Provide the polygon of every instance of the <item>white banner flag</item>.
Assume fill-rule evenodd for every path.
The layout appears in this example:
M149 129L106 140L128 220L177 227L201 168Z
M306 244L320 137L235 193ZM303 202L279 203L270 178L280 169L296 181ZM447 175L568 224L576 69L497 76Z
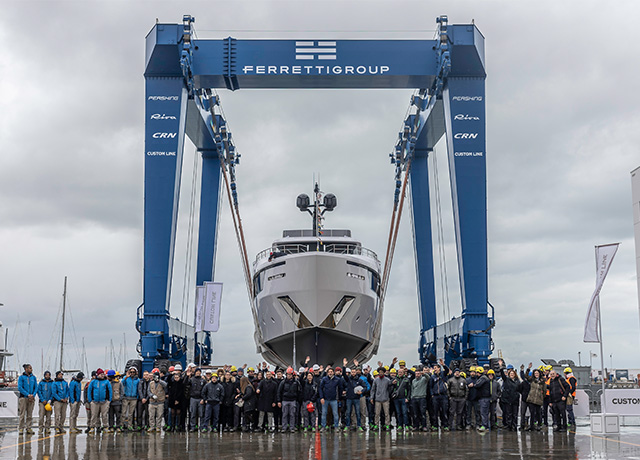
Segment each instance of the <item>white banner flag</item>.
M215 282L204 282L205 294L205 300L204 305L205 305L203 317L203 331L217 332L219 328L219 322L221 302L223 284Z
M583 342L600 342L600 333L598 325L599 311L599 295L613 259L618 249L619 243L604 245L596 247L597 277L596 288L591 298L585 323L584 336Z
M205 286L196 286L196 295L195 302L196 300L195 309L195 314L194 327L196 333L204 331L203 330L204 307L205 305Z

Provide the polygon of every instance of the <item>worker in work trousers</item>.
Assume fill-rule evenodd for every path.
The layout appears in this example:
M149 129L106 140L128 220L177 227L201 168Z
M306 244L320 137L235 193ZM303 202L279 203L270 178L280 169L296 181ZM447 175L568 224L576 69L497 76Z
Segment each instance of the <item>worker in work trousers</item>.
M435 424L432 428L438 428L438 417L439 417L441 427L445 430L449 430L449 423L448 414L449 410L448 389L446 381L449 372L449 368L445 366L441 359L441 364L445 367L442 371L439 364L433 367L433 373L430 380L430 391L432 398L433 408L435 416L434 418Z
M149 424L149 413L148 409L149 405L148 394L148 388L151 381L151 375L148 371L144 371L143 375L138 384L138 399L136 413L136 428L141 430L147 428Z
M82 431L77 428L77 420L81 404L82 392L81 383L84 375L81 371L75 376L73 377L69 385L69 401L70 415L69 419L70 429L70 433L79 433Z
M51 373L47 370L44 374L44 378L39 383L37 389L37 393L39 401L39 430L41 431L45 430L48 431L51 426L51 415L52 393L53 381L51 378ZM47 405L49 405L49 410L47 410Z
M127 376L121 381L122 399L122 425L123 429L132 429L134 424L134 417L138 401L138 388L139 380L137 376L137 369L134 367L130 367L127 372Z
M27 434L33 434L32 425L32 419L35 402L35 398L37 391L37 380L32 371L32 366L29 364L23 364L24 373L18 379L19 400L18 401L19 429L19 434L22 434L23 430L25 430Z
M489 378L483 374L485 370L480 366L476 367L476 372L479 376L476 381L468 384L469 388L476 388L476 394L480 416L481 424L477 429L482 432L490 427L490 410L491 390Z
M66 417L67 408L69 397L69 389L68 384L64 379L62 371L57 371L55 380L52 387L52 397L54 402L55 420L55 425L56 433L61 434L65 433L65 430L63 429Z
M151 432L155 431L160 433L162 425L162 420L164 409L164 403L168 396L167 391L167 383L160 379L160 373L158 369L152 370L153 378L149 384L148 388L149 412L149 427L147 431Z
M564 371L566 382L570 385L569 395L566 401L566 409L568 421L568 426L571 426L575 428L575 417L573 409L573 406L576 394L577 385L577 381L572 372L571 368L567 367Z
M450 400L450 422L452 430L461 430L463 415L466 405L466 401L468 394L467 380L460 375L460 370L455 368L453 377L450 378L447 385L448 387L448 393Z
M489 378L490 398L490 427L493 429L497 429L497 405L501 395L501 387L499 382L495 378L495 372L492 368L487 371L487 377Z
M112 399L110 403L108 419L109 427L109 432L113 432L121 429L122 398L122 388L118 373L113 370L108 370L107 376L112 389Z
M377 369L377 378L374 379L371 387L370 398L371 402L375 404L375 414L374 429L383 428L380 424L380 415L381 409L384 413L386 427L390 426L389 397L391 384L391 380L385 376L386 369L382 366Z
M297 424L295 415L297 402L301 394L301 387L299 382L293 378L293 370L291 367L286 370L286 377L279 385L277 395L278 407L282 408L283 417L282 420L282 432L295 431L296 426Z
M190 431L195 432L202 423L204 414L204 405L201 404L202 396L202 391L207 381L202 377L200 368L196 368L194 376L190 378L188 386L189 390L189 413L190 411L189 427Z
M108 426L108 414L110 402L112 398L112 391L110 383L106 380L104 371L101 369L96 370L96 379L92 380L87 391L87 398L91 405L91 430L94 432L100 431Z

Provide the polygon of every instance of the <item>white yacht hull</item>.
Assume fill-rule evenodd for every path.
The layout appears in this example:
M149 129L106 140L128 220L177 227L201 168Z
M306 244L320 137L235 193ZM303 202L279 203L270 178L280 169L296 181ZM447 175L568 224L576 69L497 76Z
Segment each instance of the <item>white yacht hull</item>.
M381 317L378 294L379 290L380 270L378 261L361 255L320 252L303 252L283 256L257 266L254 276L255 299L256 341L259 350L267 360L276 365L287 366L293 363L295 339L296 358L299 362L310 356L313 363L326 364L342 363L342 359L366 361L377 351Z

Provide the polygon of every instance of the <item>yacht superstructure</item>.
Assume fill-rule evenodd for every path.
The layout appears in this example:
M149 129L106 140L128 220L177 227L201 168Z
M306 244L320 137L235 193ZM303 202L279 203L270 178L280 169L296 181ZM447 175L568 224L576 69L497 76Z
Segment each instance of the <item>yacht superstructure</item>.
M337 204L335 196L328 193L320 203L322 195L316 183L314 204L305 194L298 197L298 207L314 216L313 229L295 230L284 230L282 238L275 240L271 247L260 252L253 265L254 301L256 328L255 338L258 350L269 362L280 366L297 365L296 358L301 361L310 356L312 362L323 364L341 363L343 359L365 361L377 351L382 314L379 301L381 270L380 263L375 253L365 248L345 229L322 229L321 223L324 212L333 210Z

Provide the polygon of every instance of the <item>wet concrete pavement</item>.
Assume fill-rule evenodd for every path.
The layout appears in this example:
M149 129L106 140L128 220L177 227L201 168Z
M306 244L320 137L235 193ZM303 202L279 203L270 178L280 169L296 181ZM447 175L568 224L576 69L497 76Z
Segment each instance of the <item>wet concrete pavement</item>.
M398 434L394 431L374 434L366 433L312 433L276 434L247 433L201 434L195 433L145 434L53 435L48 437L20 436L14 429L0 432L0 459L47 459L51 460L72 459L241 459L272 458L295 459L334 459L339 460L362 459L418 458L459 459L473 457L477 459L527 458L564 459L640 459L640 428L622 428L621 435L604 437L590 435L589 426L584 426L571 433L536 432L532 433L493 432L482 434L473 432L433 433L414 433Z

